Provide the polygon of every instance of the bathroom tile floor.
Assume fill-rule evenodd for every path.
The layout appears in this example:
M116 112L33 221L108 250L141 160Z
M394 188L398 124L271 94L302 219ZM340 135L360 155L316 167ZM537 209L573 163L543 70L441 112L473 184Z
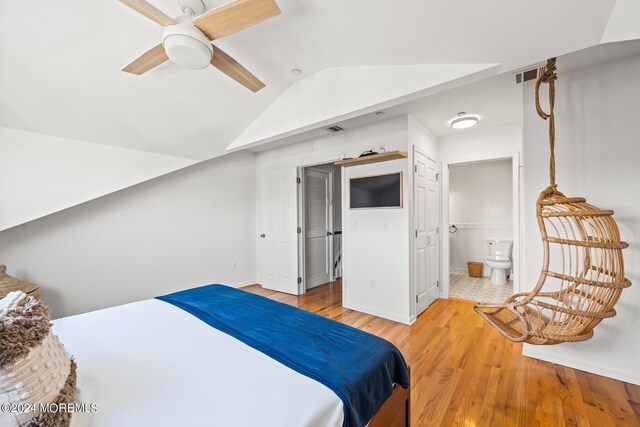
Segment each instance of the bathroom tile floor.
M510 280L506 285L497 285L490 282L489 278L476 278L470 277L465 273L452 273L450 275L450 297L481 302L501 302L513 293L513 284Z

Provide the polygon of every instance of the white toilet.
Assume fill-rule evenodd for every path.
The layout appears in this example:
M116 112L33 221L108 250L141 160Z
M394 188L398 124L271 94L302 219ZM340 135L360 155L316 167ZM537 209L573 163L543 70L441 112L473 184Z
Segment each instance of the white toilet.
M510 273L512 265L511 259L512 251L513 241L508 239L488 239L487 241L489 250L485 263L491 270L491 283L501 285L505 285L507 282L507 278Z

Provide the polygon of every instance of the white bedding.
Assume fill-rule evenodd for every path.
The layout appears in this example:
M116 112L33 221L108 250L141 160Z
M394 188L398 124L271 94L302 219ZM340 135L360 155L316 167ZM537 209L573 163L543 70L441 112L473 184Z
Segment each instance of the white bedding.
M216 426L227 427L340 427L343 421L343 405L339 398L325 386L294 371L235 339L215 329L173 305L157 300L147 300L56 320L53 329L78 365L78 403L96 404L97 412L74 413L70 427L163 427L212 427Z

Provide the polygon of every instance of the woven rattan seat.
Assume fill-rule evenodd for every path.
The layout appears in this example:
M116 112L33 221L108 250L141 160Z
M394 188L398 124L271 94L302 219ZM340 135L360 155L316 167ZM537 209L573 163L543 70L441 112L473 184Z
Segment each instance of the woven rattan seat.
M562 342L584 341L592 337L594 328L601 320L615 315L614 307L623 289L632 284L625 278L622 251L628 245L620 240L618 228L611 215L602 215L600 210L588 204L581 198L567 198L553 187L549 187L539 195L537 206L537 216L544 247L544 256L542 272L536 287L530 292L513 295L504 302L495 304L476 304L476 311L511 341L535 344L554 344ZM552 290L543 292L543 288Z
M621 241L618 227L612 216L614 211L599 209L589 204L582 197L567 197L557 190L555 183L555 161L553 152L555 139L555 130L553 116L555 69L555 60L550 60L536 87L536 106L541 117L550 120L550 141L551 149L550 172L551 184L539 195L536 206L538 226L540 230L544 252L543 266L539 280L532 291L513 295L501 303L477 303L474 309L510 341L534 344L553 344L584 341L593 337L593 330L603 319L615 316L615 306L623 290L632 284L625 278L622 250L628 247L627 243ZM550 83L550 115L540 109L537 93L541 83Z

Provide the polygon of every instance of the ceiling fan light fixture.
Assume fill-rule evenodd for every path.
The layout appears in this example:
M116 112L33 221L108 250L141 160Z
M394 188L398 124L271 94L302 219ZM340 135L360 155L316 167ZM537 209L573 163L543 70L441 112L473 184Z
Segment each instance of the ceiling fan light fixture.
M478 116L470 115L460 115L450 120L449 124L452 128L457 129L462 129L469 128L478 124L480 119Z
M162 43L166 53L170 60L180 66L191 69L203 69L209 66L213 56L213 48L208 38L200 31L194 27L189 27L178 25L174 25L166 28L162 37Z

